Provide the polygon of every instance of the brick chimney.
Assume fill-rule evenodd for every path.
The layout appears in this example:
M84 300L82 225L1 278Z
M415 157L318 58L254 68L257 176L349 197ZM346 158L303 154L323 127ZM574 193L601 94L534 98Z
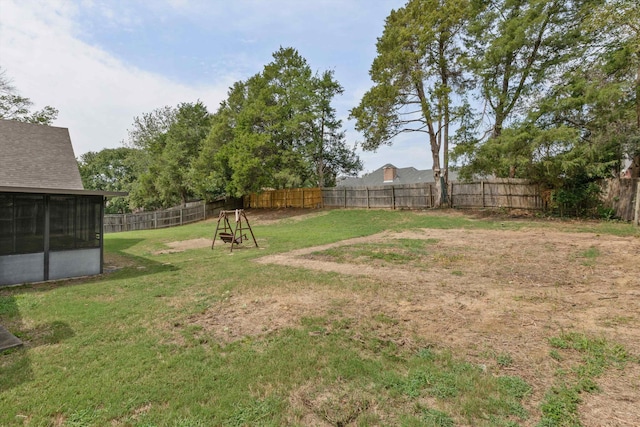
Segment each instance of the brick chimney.
M383 173L384 171L384 176L383 181L386 182L393 182L397 176L397 171L396 167L390 164L389 164L385 166L384 165Z

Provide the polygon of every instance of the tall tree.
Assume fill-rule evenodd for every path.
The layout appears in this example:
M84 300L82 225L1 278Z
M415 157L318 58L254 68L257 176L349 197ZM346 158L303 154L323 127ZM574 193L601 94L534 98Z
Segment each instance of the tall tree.
M213 124L194 169L195 180L200 187L200 193L225 193L236 196L267 188L285 188L299 186L320 185L320 175L333 177L337 173L352 173L362 167L354 152L346 147L340 123L331 104L333 97L343 90L329 71L321 75L313 74L307 62L294 48L281 48L273 54L273 61L266 65L263 71L242 82L238 82L230 88L227 99L222 103L212 119Z
M605 79L599 79L609 90L616 89L619 95L616 103L611 107L615 110L627 109L626 118L620 118L614 122L615 132L609 132L609 135L616 134L621 137L622 151L633 162L630 169L632 178L640 178L640 4L634 0L608 0L599 8L595 9L590 23L592 28L596 29L601 28L600 42L597 46L601 53L600 57L602 62Z
M461 72L461 37L472 8L468 1L440 0L410 0L403 8L392 12L386 19L384 31L377 43L377 54L369 73L375 85L364 95L359 105L351 110L351 117L356 119L356 129L364 133L365 140L362 145L365 150L374 150L384 144L392 144L395 137L401 133L408 132L426 133L428 139L437 191L436 206L444 202L443 192L446 188L448 161L449 126L457 117L452 106L452 93L462 87Z
M185 204L188 198L195 195L197 190L192 178L193 161L199 157L203 142L211 128L211 117L203 103L199 102L193 103L181 103L176 108L164 107L135 118L133 128L129 133L129 146L138 148L134 162L138 177L130 193L130 199L133 206L149 209L170 207L180 203Z
M477 76L491 126L488 138L478 137L456 147L456 155L469 155L462 175L476 172L491 173L501 176L529 178L552 190L554 204L581 213L594 210L599 204L597 180L619 175L622 157L636 158L640 152L640 135L637 119L637 97L640 42L637 29L640 16L637 2L630 0L586 0L566 2L551 0L499 1L480 14L476 30L470 33L477 37L475 46L482 49L472 63ZM485 22L498 22L496 34L489 33ZM492 8L502 12L491 16Z
M137 179L132 183L129 197L131 206L135 208L154 209L163 207L164 203L155 184L155 180L159 173L158 167L158 161L166 145L166 135L171 125L175 122L177 111L175 107L166 106L138 116L134 117L132 128L128 130L128 139L124 146L136 149L135 155L131 158Z
M11 120L47 125L51 125L58 115L58 110L50 106L46 106L41 110L33 112L31 110L33 103L30 99L19 95L16 88L11 83L11 81L4 70L0 66L0 119Z
M474 172L492 173L498 176L515 177L522 162L526 160L528 148L522 139L514 136L521 135L519 131L504 133L505 127L513 125L516 130L537 98L545 94L551 82L557 79L568 64L585 54L587 45L583 37L583 24L591 9L603 0L500 0L492 2L481 2L475 18L471 23L468 44L471 51L469 65L478 83L481 99L484 103L483 120L489 123L489 131L484 135L479 136L473 144L458 148L459 154L463 152L470 157Z
M258 91L250 91L249 95L256 93L261 98L259 102L264 103L265 107L262 114L257 114L265 126L265 130L273 150L270 157L272 163L263 170L268 174L274 188L283 188L303 185L308 178L308 170L299 149L309 142L308 123L312 118L311 106L312 102L312 71L306 59L300 55L295 48L281 48L273 54L273 61L266 65L262 73L256 77L260 82Z
M235 194L227 188L227 183L231 181L232 173L228 160L221 152L222 148L234 139L234 129L237 124L237 112L241 109L245 96L245 86L243 82L236 82L233 87L229 89L229 98L221 103L218 111L211 116L211 128L208 135L203 142L199 156L194 160L190 178L194 185L196 194L201 198L207 200L213 200L228 193Z
M125 145L130 147L135 148L149 152L160 153L164 147L164 136L168 131L171 126L176 120L177 109L175 107L166 106L156 109L149 113L144 113L140 116L135 116L132 128L128 130L128 139Z
M304 146L303 150L313 168L312 175L312 180L315 186L322 187L335 185L337 176L354 174L362 169L362 163L355 153L355 146L352 150L347 146L341 120L337 119L335 109L331 103L336 95L341 95L344 91L343 87L335 80L333 71L326 71L312 78L312 94L311 119L307 125L310 133L309 142Z
M84 188L90 190L117 191L129 191L136 178L133 162L134 156L137 154L135 149L124 147L112 149L104 149L98 152L88 152L81 155L78 164ZM128 197L114 197L109 199L105 208L105 213L126 213L131 211L129 205Z
M552 143L556 159L545 157L548 161L564 162L557 175L571 176L570 168L577 170L589 181L606 177L619 176L621 169L621 161L626 157L634 160L634 175L640 168L640 105L638 99L640 83L640 6L635 2L628 0L611 0L592 10L584 25L584 31L590 35L589 52L580 62L567 70L544 98L529 113L530 119L542 135L546 132L557 132L559 128L572 129L574 137L559 150L560 138L547 138L549 147Z
M166 134L165 145L161 155L157 160L158 172L156 179L156 187L165 206L175 204L176 200L184 205L190 196L195 194L195 184L190 180L192 164L198 157L204 140L209 132L211 127L210 115L204 105L199 101L195 103L183 103L178 106L175 121L169 128Z

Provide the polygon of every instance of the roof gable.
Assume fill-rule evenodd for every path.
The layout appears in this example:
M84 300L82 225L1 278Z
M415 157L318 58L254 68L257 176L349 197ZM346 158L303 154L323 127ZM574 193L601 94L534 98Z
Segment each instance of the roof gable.
M83 190L83 186L69 135L68 129L20 122L9 120L0 120L0 186L9 187L29 187L47 189Z
M391 164L387 164L359 178L350 177L338 182L336 186L344 187L348 187L394 185L414 184L423 183L434 182L433 170L419 170L414 167L397 168ZM396 178L392 181L384 181L384 168L396 168ZM449 181L457 181L457 174L453 171L449 171Z

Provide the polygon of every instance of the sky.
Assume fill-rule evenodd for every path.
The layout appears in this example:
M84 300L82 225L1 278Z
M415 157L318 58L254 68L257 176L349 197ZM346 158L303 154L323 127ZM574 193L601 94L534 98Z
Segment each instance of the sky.
M232 84L260 72L280 47L293 47L305 58L314 71L333 70L336 78L344 88L344 94L335 98L334 105L346 131L348 145L355 146L364 164L363 173L370 172L388 163L401 167L430 168L432 163L424 136L405 134L375 152L363 152L357 144L364 138L354 128L355 122L348 120L349 110L357 105L364 94L372 85L368 72L376 53L376 39L382 34L385 19L391 10L404 6L405 0L76 0L0 0L0 65L21 95L32 99L36 110L50 104L60 111L53 125L68 128L77 158L86 152L122 146L135 117L167 105L175 106L182 102L202 101L211 113L215 112Z

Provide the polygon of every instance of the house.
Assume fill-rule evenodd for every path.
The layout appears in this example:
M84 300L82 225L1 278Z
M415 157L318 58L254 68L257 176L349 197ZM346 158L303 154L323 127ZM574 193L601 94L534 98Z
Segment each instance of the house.
M433 170L418 170L414 167L398 168L391 164L386 164L380 168L367 174L360 178L346 178L335 185L339 187L368 187L390 185L416 184L419 183L434 183ZM449 181L457 181L457 175L454 171L449 171Z
M103 271L103 217L105 196L125 195L121 193L84 190L71 142L67 129L0 119L0 286L98 274Z

